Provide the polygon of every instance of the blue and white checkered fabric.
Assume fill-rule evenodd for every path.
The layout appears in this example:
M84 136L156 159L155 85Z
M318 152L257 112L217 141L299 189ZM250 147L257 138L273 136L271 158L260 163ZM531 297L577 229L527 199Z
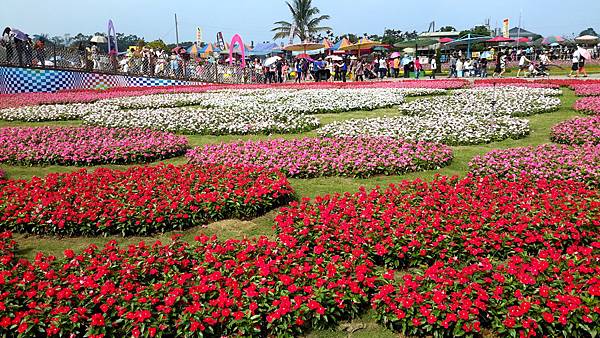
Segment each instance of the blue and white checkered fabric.
M164 86L174 86L197 85L201 83L187 81L118 75L79 72L56 70L51 70L5 67L0 67L0 93L6 94L32 92L53 92L61 90L86 89L111 88L114 87L141 87Z

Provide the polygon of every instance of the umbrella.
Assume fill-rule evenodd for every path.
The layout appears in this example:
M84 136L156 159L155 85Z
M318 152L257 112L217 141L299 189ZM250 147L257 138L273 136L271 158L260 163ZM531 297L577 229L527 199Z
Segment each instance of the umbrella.
M581 56L587 60L589 60L591 59L591 55L589 51L586 49L579 47L578 46L578 51Z
M307 54L307 53L304 53L297 55L296 58L301 59L311 59L310 55Z
M402 56L400 52L395 52L391 54L389 58L391 59L398 58Z
M99 43L107 43L108 41L106 37L98 35L94 36L90 39L90 42Z
M579 43L590 44L598 42L599 38L596 36L588 35L584 35L576 38L575 37L575 41Z
M342 50L348 51L353 50L370 49L374 47L380 46L383 45L379 42L373 41L366 38L361 38L357 43L347 46L343 46L339 48Z
M547 45L557 44L557 45L565 41L565 39L559 36L548 36L543 39L542 44Z
M549 46L554 47L560 46L561 45L557 42L552 42L554 43L550 43Z
M174 47L171 51L179 54L185 54L186 52L185 48L184 48L180 46L178 46Z
M328 59L332 61L343 61L343 58L339 56L335 55L331 55L329 56L328 56L324 59Z
M290 51L301 51L305 53L307 52L305 51L315 50L324 48L324 45L320 43L306 42L305 40L305 42L294 44L288 45L284 47L283 46L283 50Z
M516 40L509 38L508 38L501 36L497 36L491 39L485 40L486 43L496 43L511 42Z
M268 58L267 58L264 63L264 66L268 67L282 59L278 56L273 56Z
M14 36L14 38L19 40L24 41L28 40L29 36L25 33L17 29L11 29L11 32Z
M448 43L454 41L454 39L450 38L440 38L439 41L441 43Z
M340 48L345 48L353 44L345 37L339 41L333 45L329 48L327 49L334 53L339 54L344 54L345 52L346 51Z

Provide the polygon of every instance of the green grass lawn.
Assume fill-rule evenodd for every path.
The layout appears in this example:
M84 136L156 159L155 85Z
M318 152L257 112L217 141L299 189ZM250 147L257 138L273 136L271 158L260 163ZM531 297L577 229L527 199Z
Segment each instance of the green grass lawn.
M361 186L372 188L376 186L383 186L406 179L418 179L431 180L435 175L464 176L468 170L468 163L473 157L495 149L534 145L549 143L550 128L557 123L578 115L572 108L576 97L570 89L563 89L564 94L561 98L562 105L559 111L530 117L532 132L527 138L516 140L508 140L482 145L453 147L455 157L451 165L438 170L406 174L399 176L379 176L368 179L359 179L335 177L308 179L291 179L291 184L299 196L306 197L335 193L354 192ZM114 239L123 244L136 243L142 240L152 242L158 239L168 241L173 232L152 237L133 237L127 238L113 237L91 238L63 238L22 235L15 235L20 250L19 255L30 259L39 251L54 255L61 255L66 248L80 250L93 243L100 246L110 240ZM241 238L261 235L274 236L273 221L276 210L250 221L227 220L214 223L202 228L193 228L181 233L184 239L190 240L199 233L210 235L217 234L221 238ZM337 330L313 332L309 337L391 337L398 336L374 323L368 311L363 317L352 322ZM76 167L49 166L43 167L29 167L0 165L1 169L5 170L10 178L29 178L33 176L42 176L54 172L67 172L80 169ZM282 137L287 138L295 138L307 136L316 136L315 131L300 134L278 135L219 136L188 136L190 143L196 145L237 140L252 140ZM338 120L382 116L392 116L398 114L397 108L362 111L319 115L323 124ZM41 123L0 122L1 126L81 125L80 121ZM183 156L165 162L181 164L187 162ZM104 167L117 168L124 168L128 166L117 165Z

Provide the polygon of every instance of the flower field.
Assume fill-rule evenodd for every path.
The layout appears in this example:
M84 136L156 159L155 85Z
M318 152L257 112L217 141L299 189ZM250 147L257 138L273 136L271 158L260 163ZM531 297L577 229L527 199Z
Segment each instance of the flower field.
M403 114L420 116L427 115L454 114L505 116L525 116L554 111L560 106L560 99L552 96L560 95L560 90L548 88L525 88L510 86L500 87L483 87L458 91L454 95L447 97L440 97L423 99L400 105L400 109Z
M463 114L439 114L434 116L430 115L420 117L416 116L405 116L362 119L355 119L339 122L335 122L322 127L316 131L320 136L335 137L359 137L363 135L371 137L384 137L395 138L413 141L436 142L452 145L468 145L486 143L503 140L509 138L516 139L524 137L529 134L530 128L527 120L505 116L500 117L488 116L475 116Z
M367 177L378 174L394 175L410 172L436 169L450 163L452 159L452 151L449 147L432 143L420 142L414 143L385 138L350 138L346 139L316 138L305 138L292 140L277 139L268 141L254 141L216 144L195 148L189 151L187 155L191 163L203 165L210 164L256 166L263 166L280 170L287 176L305 178L336 175L358 177Z
M570 335L585 335L600 317L597 298L600 294L597 233L599 208L597 192L569 182L521 181L514 183L489 178L456 180L441 178L430 183L416 181L369 192L364 190L352 195L336 195L294 203L277 215L278 238L273 241L266 239L220 241L199 235L194 242L142 243L123 248L110 241L103 249L92 246L80 253L66 250L61 258L38 255L34 261L17 260L10 232L1 236L2 261L4 265L0 317L0 327L27 335L37 331L49 334L159 336L198 334L210 336L245 335L285 336L298 334L355 316L368 306L373 308L381 322L407 334L442 334L447 331L460 335L472 335L491 328L502 334L552 334L565 331ZM418 270L396 279L392 267L406 264L420 266ZM565 221L575 215L583 221L577 224ZM543 222L547 218L566 220L561 223ZM375 269L376 263L389 267L380 272ZM427 231L426 223L432 222L433 232ZM507 208L517 213L509 216Z
M576 107L592 115L593 99L577 97L572 87L595 84L578 80L485 79L477 82L438 80L258 85L215 85L75 91L50 94L0 95L0 139L6 146L0 150L0 337L163 337L186 336L221 337L343 337L351 335L382 337L594 337L600 321L600 154L597 116L580 117Z
M188 145L188 140L184 137L173 134L140 129L117 129L86 127L37 127L17 128L0 128L0 142L12 146L0 148L0 163L6 163L22 165L50 164L65 165L90 165L108 163L142 163L179 156L184 153Z
M594 116L590 117L578 118L562 122L553 127L551 138L553 142L565 144L583 144L587 143L598 144L600 143L600 116Z

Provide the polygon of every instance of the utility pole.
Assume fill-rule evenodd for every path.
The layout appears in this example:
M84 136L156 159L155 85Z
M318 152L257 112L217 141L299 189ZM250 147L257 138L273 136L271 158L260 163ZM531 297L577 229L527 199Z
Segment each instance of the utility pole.
M176 44L178 48L179 46L179 40L178 29L178 25L177 16L175 12L175 24L176 40Z
M522 9L521 9L519 17L519 22L517 38L517 47L519 44L519 42L521 30L522 13Z

